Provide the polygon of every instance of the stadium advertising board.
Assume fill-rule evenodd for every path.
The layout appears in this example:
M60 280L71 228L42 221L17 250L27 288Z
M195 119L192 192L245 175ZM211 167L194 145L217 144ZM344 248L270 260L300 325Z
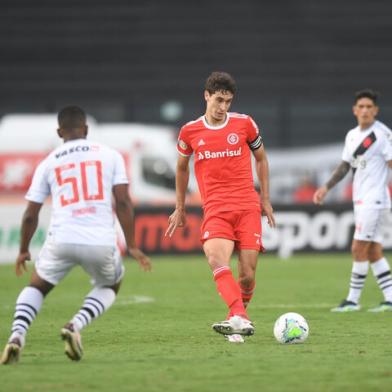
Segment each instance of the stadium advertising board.
M354 220L352 206L348 205L334 205L319 207L310 205L274 206L277 227L271 230L263 218L263 244L266 251L275 252L282 258L288 257L295 252L319 252L346 251L350 248L354 227ZM183 229L178 229L172 239L164 238L163 235L166 229L168 217L172 210L165 208L139 208L136 224L138 242L145 251L151 253L192 253L201 251L200 236L200 227L202 219L201 209L195 208L187 208L187 226ZM384 233L384 249L392 249L392 215Z
M275 214L277 225L277 229L270 229L267 224L263 222L263 244L268 252L276 252L281 258L289 257L293 252L306 251L324 252L329 251L345 251L349 249L353 232L353 216L351 205L342 206L328 206L321 208L310 206L275 206ZM200 229L202 218L201 210L197 208L189 208L187 212L187 226L182 229L178 229L172 238L164 237L168 218L173 209L166 207L146 207L136 207L136 233L137 245L149 254L180 253L196 253L201 252ZM0 204L0 212L2 219L0 225L0 262L13 262L18 252L20 220L25 206L21 204ZM31 249L33 258L36 256L45 239L50 217L50 206L45 206L42 211L37 232L33 239ZM384 244L386 249L392 249L392 216L384 234Z
M45 158L46 153L27 152L22 154L18 152L11 153L0 153L0 192L25 192L28 188L31 182L35 169L41 160Z

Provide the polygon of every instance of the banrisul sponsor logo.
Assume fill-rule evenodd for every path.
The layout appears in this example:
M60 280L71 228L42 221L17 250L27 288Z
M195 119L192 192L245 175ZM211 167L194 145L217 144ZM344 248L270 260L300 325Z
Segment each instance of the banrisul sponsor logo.
M227 148L226 150L220 151L211 151L207 150L198 153L198 158L199 160L206 159L213 159L220 158L233 157L240 156L242 147L237 148L239 149L232 150Z

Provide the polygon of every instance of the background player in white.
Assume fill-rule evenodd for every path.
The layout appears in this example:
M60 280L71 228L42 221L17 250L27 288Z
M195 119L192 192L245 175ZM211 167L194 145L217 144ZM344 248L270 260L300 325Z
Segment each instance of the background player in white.
M11 335L1 357L1 363L6 364L17 362L25 342L25 335L40 309L44 298L65 276L75 265L79 265L93 278L94 288L86 297L81 308L61 330L61 335L65 343L65 353L73 360L80 360L83 353L80 335L81 329L98 317L112 305L119 289L124 270L121 258L117 250L112 203L112 193L114 196L116 213L124 234L129 252L139 263L144 270L151 270L150 260L135 245L133 210L128 191L128 182L123 159L119 153L103 145L86 140L88 130L85 113L77 106L68 106L58 113L58 135L64 140L64 144L56 149L37 167L29 190L26 196L28 204L22 219L20 251L16 261L16 273L19 277L27 269L26 261L30 260L29 245L37 226L39 213L46 196L52 195L52 213L51 222L46 241L36 261L29 286L25 287L17 298L14 318Z
M389 190L387 185L388 167L392 168L392 134L390 129L376 119L379 110L377 104L377 94L371 90L362 90L356 94L353 108L353 112L358 122L358 126L347 133L341 163L334 171L330 180L316 191L314 195L314 201L317 205L322 203L328 191L345 176L351 167L353 171L353 195L355 226L355 231L352 246L353 265L349 292L347 298L337 307L330 310L337 312L356 311L360 309L359 300L369 268L369 262L374 275L384 296L384 302L369 311L377 312L392 311L392 278L389 264L383 254L382 243L382 229L391 206Z

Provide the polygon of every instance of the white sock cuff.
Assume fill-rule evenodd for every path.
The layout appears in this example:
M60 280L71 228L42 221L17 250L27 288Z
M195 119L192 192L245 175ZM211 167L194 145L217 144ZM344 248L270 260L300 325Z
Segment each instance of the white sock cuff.
M10 342L15 338L18 338L20 341L22 349L25 345L25 339L26 339L25 335L20 332L19 330L12 333L9 339L9 343Z
M369 262L367 261L353 261L352 272L358 274L363 275L367 275L369 268Z
M70 322L72 323L75 331L79 332L83 329L84 325L79 318L74 316L71 320Z
M385 257L383 257L375 262L371 263L371 266L374 276L377 276L385 272L390 270L390 266L388 262Z
M231 271L231 270L230 266L222 266L220 267L219 267L214 270L213 271L213 275L214 277L218 274L224 271Z
M37 313L40 311L43 301L44 297L41 291L34 287L28 286L22 290L17 299L16 304L23 304L21 303L27 304L33 306Z

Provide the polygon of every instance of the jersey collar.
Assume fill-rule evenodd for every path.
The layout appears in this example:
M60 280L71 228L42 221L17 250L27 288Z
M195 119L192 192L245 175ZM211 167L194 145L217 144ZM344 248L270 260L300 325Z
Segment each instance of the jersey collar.
M227 124L229 120L230 116L230 113L227 113L226 116L225 122L223 124L216 126L212 126L208 124L206 120L205 115L202 116L202 120L205 127L212 130L218 130L224 128Z
M358 128L360 132L364 132L364 133L372 129L372 128L376 123L378 121L374 121L370 126L364 129L361 129L359 125L358 124Z

